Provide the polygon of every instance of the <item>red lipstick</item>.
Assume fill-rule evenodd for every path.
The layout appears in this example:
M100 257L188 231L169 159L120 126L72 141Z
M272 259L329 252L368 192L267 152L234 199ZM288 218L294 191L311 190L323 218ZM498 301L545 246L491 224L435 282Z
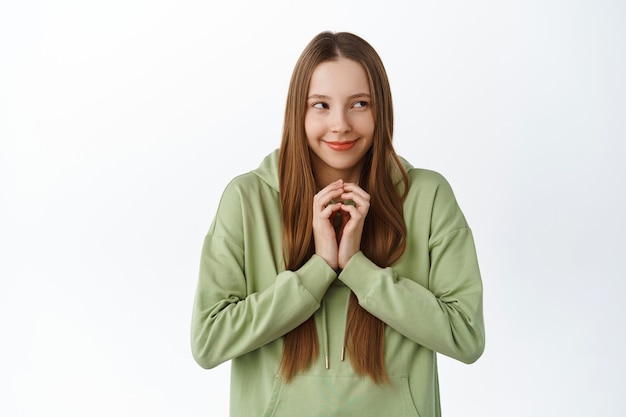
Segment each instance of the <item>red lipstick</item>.
M351 141L349 142L326 142L327 145L332 149L338 151L343 151L351 149L356 143L356 141Z

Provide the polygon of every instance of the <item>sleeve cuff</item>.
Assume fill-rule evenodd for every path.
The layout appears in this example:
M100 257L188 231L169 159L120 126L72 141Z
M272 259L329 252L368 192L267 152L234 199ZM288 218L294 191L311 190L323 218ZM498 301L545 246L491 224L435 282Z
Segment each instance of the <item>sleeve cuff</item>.
M319 303L326 292L328 288L337 276L335 272L321 256L313 255L302 267L295 272L301 283L312 295L317 301Z
M363 300L376 284L381 281L378 278L382 275L389 273L390 269L386 268L381 268L369 259L360 251L354 254L340 274L338 278L348 286L355 294L360 301Z

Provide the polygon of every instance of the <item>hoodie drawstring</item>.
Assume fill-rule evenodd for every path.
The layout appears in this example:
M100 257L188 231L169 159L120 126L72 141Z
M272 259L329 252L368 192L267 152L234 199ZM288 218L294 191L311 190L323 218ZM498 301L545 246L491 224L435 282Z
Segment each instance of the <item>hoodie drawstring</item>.
M325 368L329 370L329 355L328 336L326 306L324 299L323 298L321 303L322 313L322 339L323 351L325 359Z
M329 338L328 333L327 310L326 303L324 299L322 299L321 304L322 335L322 347L324 356L325 364L325 368L329 370ZM346 321L343 336L341 343L341 355L340 360L343 361L345 360L345 353L346 349L345 347L348 331L347 324L348 314L351 292L348 293L348 295L344 315Z

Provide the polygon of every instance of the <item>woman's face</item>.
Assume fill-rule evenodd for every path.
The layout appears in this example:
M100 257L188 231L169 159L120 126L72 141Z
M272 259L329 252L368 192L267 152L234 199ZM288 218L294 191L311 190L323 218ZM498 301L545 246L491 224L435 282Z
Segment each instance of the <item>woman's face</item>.
M319 185L324 186L337 179L357 183L365 160L365 155L372 145L375 125L368 79L364 69L357 61L341 58L334 61L323 62L317 66L312 75L307 96L307 109L305 115L305 129L308 145L312 152L312 161L314 173Z

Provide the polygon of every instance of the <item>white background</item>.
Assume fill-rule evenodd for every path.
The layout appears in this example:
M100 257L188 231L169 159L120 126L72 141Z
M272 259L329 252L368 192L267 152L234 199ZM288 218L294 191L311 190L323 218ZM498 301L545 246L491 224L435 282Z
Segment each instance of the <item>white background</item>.
M622 416L624 411L625 337L626 135L626 3L615 0L564 0L405 2L383 1L158 1L0 0L0 416L227 416L229 364L205 372L192 361L189 344L190 316L202 242L222 190L231 177L255 168L264 156L279 145L286 92L293 65L307 42L321 30L349 30L364 37L378 50L388 70L396 105L396 150L415 165L439 171L450 181L475 235L485 285L486 351L477 363L469 366L441 357L440 375L444 416Z

